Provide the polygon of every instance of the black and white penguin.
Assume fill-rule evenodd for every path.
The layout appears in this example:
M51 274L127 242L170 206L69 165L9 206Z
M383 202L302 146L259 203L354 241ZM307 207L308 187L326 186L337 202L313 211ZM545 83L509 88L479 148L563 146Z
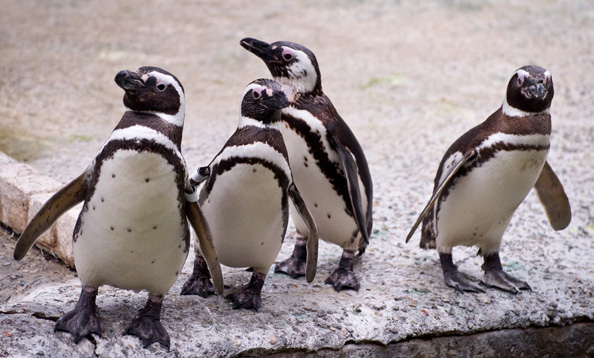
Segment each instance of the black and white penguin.
M282 108L286 107L289 103L280 84L268 79L259 79L249 84L244 91L238 128L208 166L200 168L192 177L193 183L205 182L200 194L200 202L205 216L211 227L215 246L221 263L226 266L253 268L251 281L238 292L228 295L227 299L231 300L234 308L258 309L261 303L261 291L267 274L280 250L287 227L289 214L288 202L289 196L296 205L310 234L307 240L307 279L310 283L315 275L317 256L317 231L315 223L293 181L287 151L278 127ZM193 274L184 285L181 294L195 294L205 297L212 292L208 271L200 252L196 250L196 259Z
M330 100L322 91L320 70L315 56L312 51L301 45L289 42L281 41L270 44L251 38L244 38L239 44L263 60L276 80L282 85L291 104L282 111L282 133L287 147L295 181L315 219L322 240L336 244L344 249L337 269L324 281L338 291L344 288L359 290L360 284L352 269L355 252L363 253L368 243L372 227L372 180L364 153L353 133L337 112ZM275 271L287 273L295 278L304 275L305 239L307 228L291 209L291 214L299 235L292 256L276 266Z
M525 66L515 72L508 84L506 96L501 107L485 121L467 132L454 142L445 154L440 164L435 178L433 195L406 238L407 243L422 220L421 248L437 248L446 284L459 291L482 292L481 288L471 282L458 271L452 260L452 247L460 245L477 247L484 260L482 267L484 273L483 284L516 293L521 289L530 290L530 286L525 282L513 277L502 270L499 254L502 237L515 211L531 189L535 188L553 228L558 231L568 226L571 219L570 205L562 185L546 160L550 146L551 123L550 108L554 93L552 77L548 71L538 66Z
M34 242L59 216L78 203L85 200L73 234L74 258L77 272L82 284L82 291L75 309L65 314L57 322L54 329L71 332L76 342L92 333L101 335L101 326L97 313L96 298L99 286L108 285L136 291L145 290L149 292L149 300L124 333L139 336L145 347L155 341L169 348L170 338L160 321L163 298L177 278L187 257L190 244L190 234L187 217L197 233L210 266L218 292L222 293L222 276L208 227L192 194L184 159L180 151L185 112L185 100L183 87L176 77L168 72L155 67L141 67L137 72L120 71L114 80L125 92L123 100L126 112L94 160L84 173L57 193L43 206L24 231L16 245L14 256L18 260L22 259Z

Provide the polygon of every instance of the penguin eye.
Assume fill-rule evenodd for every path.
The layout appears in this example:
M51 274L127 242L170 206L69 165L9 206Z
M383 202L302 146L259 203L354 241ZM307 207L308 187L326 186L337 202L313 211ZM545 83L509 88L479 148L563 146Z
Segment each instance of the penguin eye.
M156 87L159 92L163 92L166 88L167 87L166 85L161 83L162 84L158 84Z
M283 51L282 56L285 61L291 61L294 57L294 56L293 52L287 49L283 49Z
M521 86L523 85L524 81L524 76L520 75L518 77L518 86L522 87Z
M257 91L253 91L252 94L254 99L259 99L261 97L261 93Z

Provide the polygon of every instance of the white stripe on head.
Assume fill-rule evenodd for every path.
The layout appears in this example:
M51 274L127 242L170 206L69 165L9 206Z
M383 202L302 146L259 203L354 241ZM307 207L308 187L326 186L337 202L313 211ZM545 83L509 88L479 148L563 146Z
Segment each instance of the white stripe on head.
M211 165L211 169L214 164L218 164L222 161L230 159L234 157L246 157L246 153L250 158L258 158L271 163L279 167L290 180L292 178L289 164L283 155L268 144L261 142L256 142L244 145L225 147L221 153L215 159Z
M144 82L151 76L155 77L159 83L171 84L175 88L178 93L180 100L180 105L179 110L176 114L172 115L153 111L143 111L141 112L154 114L167 122L175 125L180 127L184 125L185 109L185 95L183 90L176 79L169 75L156 71L152 71L147 73L142 76Z
M297 93L309 93L314 89L317 82L317 73L310 58L305 52L287 47L282 47L286 51L290 51L296 59L288 68L287 66L288 77L275 77L274 79L282 85L289 101L293 101Z

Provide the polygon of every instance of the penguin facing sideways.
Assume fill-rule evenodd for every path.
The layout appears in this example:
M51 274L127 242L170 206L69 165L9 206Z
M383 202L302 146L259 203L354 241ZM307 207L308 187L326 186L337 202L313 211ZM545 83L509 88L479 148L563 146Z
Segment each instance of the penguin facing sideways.
M123 100L126 110L120 121L89 167L78 177L49 199L31 221L18 240L14 253L15 260L21 260L38 237L56 221L58 217L80 202L85 201L73 232L73 246L76 269L82 285L81 295L75 308L58 319L54 329L72 333L76 344L82 338L93 334L102 335L96 302L99 286L106 285L137 291L147 290L150 298L124 333L139 337L145 347L156 341L169 348L170 338L160 321L163 298L176 280L187 257L190 244L188 220L196 232L211 272L218 293L223 293L222 275L208 226L197 203L197 197L189 182L184 159L180 150L185 112L185 101L183 86L174 75L157 67L141 67L136 72L120 71L115 77L115 83L125 91Z
M317 227L293 181L287 151L278 127L282 108L286 107L289 103L280 84L268 79L258 79L247 86L242 97L241 114L237 129L218 154L207 167L200 168L192 177L192 185L205 181L200 193L200 204L212 230L213 239L221 264L232 267L247 267L253 269L251 280L240 290L227 296L235 309L241 308L258 310L261 303L261 292L266 275L280 251L288 223L289 212L288 203L289 197L293 200L306 225L309 235L306 242L307 269L306 276L308 283L314 279L317 259ZM205 297L212 292L208 271L200 252L196 250L196 259L193 273L182 288L182 295L193 294Z
M499 255L502 237L515 211L530 191L534 187L554 230L561 230L567 227L571 220L570 204L561 183L546 160L550 146L551 122L550 108L554 93L552 77L546 69L536 66L526 66L517 70L510 79L502 106L482 123L471 129L454 142L444 155L436 174L432 196L406 238L407 243L422 220L422 234L420 246L427 249L436 248L439 255L445 283L458 291L485 292L457 270L452 258L452 247L460 245L477 247L484 260L482 267L484 285L515 293L522 289L531 290L529 284L503 271Z
M282 85L291 104L282 111L282 123L281 130L286 144L295 181L316 222L322 240L338 245L344 250L337 269L324 281L338 291L346 288L359 290L360 283L353 271L354 254L357 250L361 256L368 244L372 226L372 208L373 196L372 181L365 155L355 136L340 116L328 97L322 91L320 70L315 56L312 51L299 44L281 41L270 44L251 38L246 38L240 41L240 45L264 61L276 81ZM275 271L288 274L294 278L304 275L306 227L292 208L291 213L298 235L292 256L276 266Z

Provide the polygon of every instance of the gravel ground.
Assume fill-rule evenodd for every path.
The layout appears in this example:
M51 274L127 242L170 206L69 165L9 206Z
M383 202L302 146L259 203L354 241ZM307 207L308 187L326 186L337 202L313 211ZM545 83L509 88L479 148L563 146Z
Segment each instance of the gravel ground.
M0 356L58 355L141 356L148 354L167 356L261 354L292 349L303 352L366 344L383 345L419 337L466 334L515 328L555 326L594 321L594 206L594 160L591 149L594 136L594 93L590 74L594 68L594 7L590 1L484 1L479 4L469 1L342 1L289 3L257 1L197 2L131 1L127 2L0 0L0 150L65 183L84 170L122 115L121 92L112 79L119 70L155 64L178 76L186 89L187 111L182 149L191 170L210 161L236 127L240 97L246 83L269 74L261 61L238 46L241 38L249 36L268 41L289 40L304 44L315 52L321 67L323 87L366 150L375 185L374 230L370 247L355 268L362 285L360 292L336 292L322 283L340 256L339 248L321 243L317 278L311 284L270 273L264 286L262 309L257 313L234 310L220 297L205 299L177 295L191 271L191 256L166 301L162 321L171 334L172 348L168 353L155 345L144 351L134 337L120 337L127 323L144 303L146 295L102 287L99 298L104 336L74 345L68 335L52 333L54 320L75 305L80 285L73 272L33 251L21 262L11 261L12 239L0 236ZM520 206L506 234L501 254L506 270L531 284L533 291L514 296L494 289L482 294L459 294L444 286L436 252L418 249L419 234L406 246L403 239L431 193L434 173L444 151L462 132L482 121L500 105L511 73L527 63L545 67L554 75L553 132L549 161L564 184L573 208L573 222L563 232L553 232L534 193ZM481 262L474 249L456 248L453 255L462 270L479 279ZM250 279L242 270L224 269L226 285L236 286ZM291 252L294 231L291 227L279 261ZM458 351L477 355L472 345ZM587 339L583 349L594 349Z

